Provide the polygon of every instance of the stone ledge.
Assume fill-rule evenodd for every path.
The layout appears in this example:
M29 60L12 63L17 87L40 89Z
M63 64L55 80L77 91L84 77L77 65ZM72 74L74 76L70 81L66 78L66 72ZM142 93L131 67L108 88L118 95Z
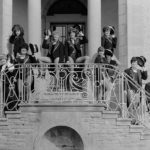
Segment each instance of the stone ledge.
M117 125L120 126L127 126L131 125L131 120L133 119L125 118L117 118Z
M102 118L107 119L111 118L109 119L116 118L114 119L118 118L118 116L120 112L118 111L109 111L103 110L102 113Z
M129 130L130 128L129 132L132 133L142 133L144 128L143 126L139 125L130 125Z
M22 113L23 112L40 112L44 111L49 112L76 112L76 111L79 112L102 112L104 110L105 106L104 104L89 104L91 105L85 104L52 104L54 105L50 104L26 104L24 105L20 105Z

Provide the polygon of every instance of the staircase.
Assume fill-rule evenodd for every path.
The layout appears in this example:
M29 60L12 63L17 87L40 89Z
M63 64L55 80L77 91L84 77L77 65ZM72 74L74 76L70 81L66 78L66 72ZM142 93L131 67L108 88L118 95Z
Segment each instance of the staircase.
M38 104L33 105L25 105L21 107L21 111L16 112L12 111L6 112L6 118L0 118L0 150L39 150L37 147L40 142L36 139L41 139L46 131L52 127L61 125L65 126L69 126L77 131L81 136L84 142L85 150L89 147L95 150L101 149L102 150L112 150L117 148L120 150L139 150L137 149L144 150L149 150L150 144L150 129L146 128L141 125L131 125L131 119L119 119L119 111L108 111L104 110L104 106L100 105L94 105L90 106L86 105L85 106L73 105L56 105L50 106Z

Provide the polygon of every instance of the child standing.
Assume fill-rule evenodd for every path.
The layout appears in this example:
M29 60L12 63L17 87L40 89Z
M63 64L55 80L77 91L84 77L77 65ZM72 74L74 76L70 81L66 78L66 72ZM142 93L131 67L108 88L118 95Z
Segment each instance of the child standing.
M12 29L12 35L10 36L9 41L12 45L13 49L12 47L13 51L12 49L13 53L13 55L16 59L17 54L19 51L20 46L24 43L25 43L25 41L23 37L24 35L24 30L23 29L20 25L16 24L18 25L14 25Z

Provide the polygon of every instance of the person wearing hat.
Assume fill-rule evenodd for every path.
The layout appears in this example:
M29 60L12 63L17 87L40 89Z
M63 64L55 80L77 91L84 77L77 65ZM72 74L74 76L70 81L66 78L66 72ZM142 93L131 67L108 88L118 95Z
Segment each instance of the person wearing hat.
M80 26L77 24L76 24L72 27L75 29L76 29L77 38L79 38L79 40L80 44L84 44L88 43L88 41L84 34L83 33Z
M68 63L80 63L84 61L84 63L88 63L89 61L89 57L87 56L82 56L81 47L80 48L81 44L79 38L77 38L77 33L76 29L72 28L71 28L69 32L69 40L68 38L65 42L65 61Z
M63 43L59 40L60 35L59 34L57 31L54 31L52 34L52 41L49 41L49 36L46 35L42 45L43 50L44 49L48 49L48 52L46 57L40 57L39 59L44 62L52 63L56 63L56 64L65 62L64 61L64 47Z
M97 51L97 55L95 59L94 63L101 63L99 64L104 63L106 62L105 54L104 56L105 50L102 46L100 47L99 47Z
M109 105L112 87L113 87L113 83L115 79L117 74L117 70L119 65L117 61L112 59L113 55L113 52L109 49L105 49L105 55L106 61L104 67L105 67L105 71L103 75L104 79L104 85L106 90L105 93L105 100L108 101L108 105Z
M96 93L95 94L96 97L95 97L98 102L103 99L104 95L103 92L104 94L103 90L104 91L103 79L102 68L103 64L107 63L106 62L106 59L104 54L105 50L102 46L98 48L96 56L93 57L95 57L94 59L94 63L96 63L95 68L95 78L96 82L95 83L97 84L95 88L96 92L95 90Z
M24 36L23 38L24 34L24 31L22 26L18 24L15 24L12 28L12 34L9 39L9 41L12 45L13 51L12 49L13 53L13 55L16 59L17 54L19 51L20 46L24 43L25 43Z
M125 94L127 98L127 108L130 108L130 111L134 111L132 110L135 109L137 109L141 100L141 92L140 94L139 90L142 86L142 79L146 80L145 75L146 73L147 75L147 71L140 72L142 71L138 69L138 62L137 57L132 57L130 63L131 63L131 67L124 70L125 74L124 74L126 78L125 79L125 87L124 85L125 90ZM134 105L134 108L133 107Z
M106 49L110 49L114 54L114 49L116 48L117 42L117 37L115 35L115 28L111 26L105 26L103 29L103 36L101 38L101 45Z
M17 68L18 70L18 87L20 88L18 88L20 99L24 97L25 99L23 100L27 101L29 98L29 93L34 90L34 74L32 68L32 67L21 67ZM19 65L15 65L18 67L18 66L22 66L22 64L34 64L39 63L38 59L33 55L28 54L29 47L27 43L23 43L20 47L19 50L19 54L16 56L15 63ZM26 84L27 82L27 86Z
M5 54L3 58L5 63L1 66L1 79L3 79L2 82L4 84L2 84L4 103L5 103L4 106L4 111L10 111L17 110L16 106L17 106L18 101L17 92L18 94L17 81L17 70L14 65L15 63L15 61L13 57L11 56L13 55L7 54L7 57ZM13 87L11 90L10 87L11 87L13 86Z

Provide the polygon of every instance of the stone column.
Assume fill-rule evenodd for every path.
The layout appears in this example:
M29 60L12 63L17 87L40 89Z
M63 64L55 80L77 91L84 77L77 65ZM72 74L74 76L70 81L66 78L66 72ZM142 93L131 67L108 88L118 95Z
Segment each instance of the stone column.
M39 48L41 44L41 0L28 0L28 37L29 43L37 44Z
M98 48L101 44L101 0L88 0L88 26L87 24L88 30L88 53L91 58L95 53L96 53Z
M4 53L7 54L11 49L10 45L8 39L9 41L9 36L10 36L12 32L11 33L12 25L12 15L13 7L12 3L13 4L12 0L4 0L0 1L2 2L2 17L1 15L2 19L1 17L2 22L1 26L2 30L0 31L2 31L1 38L2 36L1 42L2 40L1 47L0 53Z

